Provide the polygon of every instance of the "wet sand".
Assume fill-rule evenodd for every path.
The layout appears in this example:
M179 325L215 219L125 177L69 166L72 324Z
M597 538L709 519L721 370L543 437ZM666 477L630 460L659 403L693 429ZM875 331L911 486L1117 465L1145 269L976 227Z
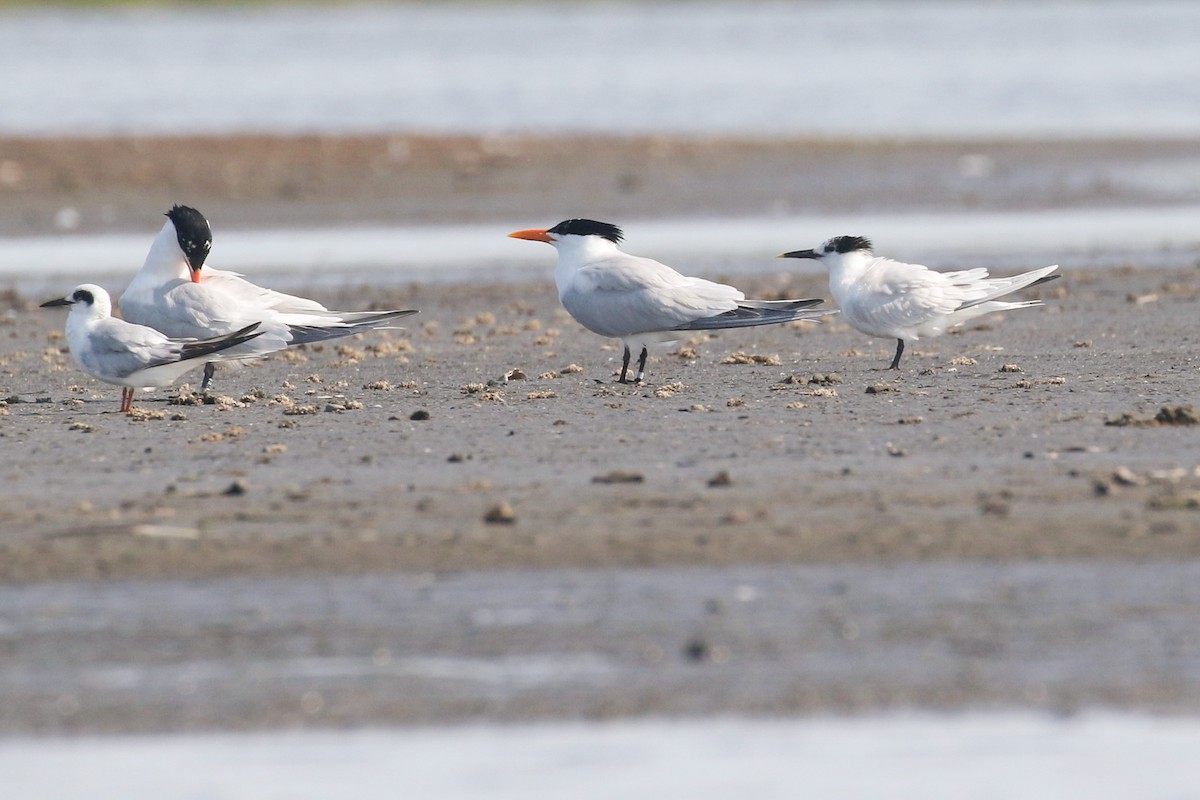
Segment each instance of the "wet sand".
M422 224L521 219L554 221L576 215L615 220L701 216L732 217L866 212L878 210L939 211L1186 205L1200 201L1200 144L1193 140L1000 141L749 139L664 137L425 136L413 135L347 137L152 137L117 139L0 139L0 235L145 230L159 210L184 201L205 211L218 230L239 227L293 227L347 224Z
M613 384L620 350L583 330L557 307L547 246L545 283L478 285L402 285L379 292L357 275L343 289L311 291L332 307L419 307L408 328L296 351L218 376L215 402L174 404L174 391L139 395L135 417L116 414L120 390L86 378L66 355L61 314L35 309L43 297L7 296L0 340L0 435L6 455L0 578L12 595L1 640L13 658L2 678L15 702L4 730L114 730L543 717L641 713L775 712L985 704L1196 708L1196 653L1170 645L1196 621L1195 603L1179 600L1180 625L1137 626L1162 615L1131 602L1101 603L1109 618L1080 611L1106 584L1103 569L1153 577L1155 564L1193 565L1200 549L1200 426L1196 421L1200 287L1188 253L1171 266L1078 271L1024 296L1042 298L1047 306L982 319L953 334L910 347L899 373L884 371L895 344L859 335L838 320L699 336L653 353L645 387ZM807 695L786 681L747 695L688 682L675 669L650 669L638 690L605 677L575 698L503 677L463 700L441 685L414 707L420 686L384 684L372 698L399 693L376 714L335 696L336 676L289 682L262 704L143 703L105 683L87 690L86 654L39 683L38 669L73 647L71 609L124 587L134 597L155 586L199 587L225 612L193 629L185 607L130 624L122 653L134 677L164 658L182 671L218 652L235 663L267 663L305 653L368 659L381 646L417 657L481 657L493 665L548 649L594 654L608 648L590 625L521 624L521 636L490 635L482 652L462 644L481 632L480 614L503 614L519 585L557 585L571 570L584 570L602 588L588 612L615 625L617 640L646 631L667 664L724 662L728 681L754 681L738 664L776 662L807 670L845 657L820 639L747 622L763 634L729 645L693 632L682 616L640 620L635 609L603 600L630 572L701 587L695 597L725 597L728 566L751 591L774 569L837 564L857 586L891 565L914 576L910 595L898 590L883 605L901 605L902 625L869 610L855 625L882 626L877 645L894 635L913 645L888 662L919 669L925 648L986 628L993 645L950 661L970 673L994 651L1012 673L992 692L987 681L934 681L919 692L901 681L858 696L854 671ZM1028 652L1047 640L1022 622L1030 608L966 606L966 621L929 613L924 601L945 593L948 605L977 579L933 580L913 562L990 570L980 584L1005 586L1011 569L1048 560L1064 566L1046 580L1083 581L1082 595L1048 601L1066 643L1083 643L1105 624L1144 632L1123 640L1147 653L1133 668L1096 657L1094 691L1071 695L1068 684L1022 679ZM298 622L307 632L278 652L239 616L267 607L277 580L335 602L356 579L436 582L454 573L498 581L496 608L482 591L469 614L452 604L401 604L394 612L420 614L411 631L346 639L337 615ZM780 268L739 282L753 297L828 296L823 280L790 274ZM495 178L533 224L558 221L537 189L540 166L526 180ZM256 204L214 191L195 201L217 224ZM340 208L336 186L263 214ZM432 209L453 195L404 186L397 203ZM241 605L218 602L232 579L260 598ZM381 214L368 192L356 200L345 191L355 219ZM593 208L587 180L568 181L578 211ZM47 194L87 210L90 189ZM312 690L323 698L316 714L292 713ZM768 615L783 630L802 597ZM949 203L953 193L929 190L928 203ZM1099 158L1088 170L1110 172L1117 160ZM681 192L676 210L689 211L696 193ZM161 637L177 612L183 634ZM1001 186L987 202L1011 205ZM1020 150L1035 164L1042 148ZM747 182L737 192L769 192Z

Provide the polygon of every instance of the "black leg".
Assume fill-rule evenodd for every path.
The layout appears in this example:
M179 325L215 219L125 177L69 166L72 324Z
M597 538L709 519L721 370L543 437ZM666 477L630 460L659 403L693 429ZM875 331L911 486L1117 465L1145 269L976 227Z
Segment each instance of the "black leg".
M618 382L623 384L627 382L627 373L631 357L631 352L629 347L625 346L624 351L622 367Z
M215 365L212 361L205 364L202 381L200 388L201 392L207 391L212 380L215 370Z
M889 369L898 370L900 360L905 348L904 340L899 338L894 358L889 368Z
M638 367L634 381L636 383L641 383L643 379L648 355L648 349L643 345L638 362Z

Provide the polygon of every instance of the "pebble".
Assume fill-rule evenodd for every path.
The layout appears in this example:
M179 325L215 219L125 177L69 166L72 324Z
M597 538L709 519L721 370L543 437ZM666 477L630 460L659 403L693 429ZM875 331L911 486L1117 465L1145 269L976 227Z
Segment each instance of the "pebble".
M727 470L722 470L708 480L707 485L710 487L727 487L733 484L732 479Z
M644 475L639 472L624 470L614 470L605 474L592 477L592 483L603 484L634 483L642 483L644 480Z
M502 501L489 509L484 516L484 522L491 524L514 524L517 520L517 516L513 508L507 503Z

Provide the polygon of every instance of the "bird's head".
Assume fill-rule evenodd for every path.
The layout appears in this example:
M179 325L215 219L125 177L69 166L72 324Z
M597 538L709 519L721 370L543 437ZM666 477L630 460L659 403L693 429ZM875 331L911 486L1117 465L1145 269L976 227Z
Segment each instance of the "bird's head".
M819 246L813 249L792 251L781 254L780 258L794 258L824 260L832 260L850 253L857 253L870 254L872 250L872 243L864 237L844 235L834 237L825 241Z
M165 214L175 229L177 241L188 265L192 282L200 283L200 271L211 249L212 243L212 235L210 226L206 218L196 209L182 205L175 205Z
M102 288L93 284L84 284L76 287L68 296L47 301L41 304L42 308L69 306L73 313L80 309L86 313L97 313L101 316L108 316L111 312L111 303L108 293Z
M575 241L603 239L617 246L622 241L623 233L617 225L588 219L575 218L563 221L548 229L532 229L513 232L508 237L549 243L557 247L562 243Z

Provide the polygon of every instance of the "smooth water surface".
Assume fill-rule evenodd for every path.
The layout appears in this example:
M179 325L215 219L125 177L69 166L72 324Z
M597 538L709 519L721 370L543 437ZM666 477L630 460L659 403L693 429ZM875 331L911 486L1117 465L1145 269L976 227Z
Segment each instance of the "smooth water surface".
M607 798L685 797L697 800L737 797L784 800L800 797L908 800L1060 800L1064 798L1166 800L1191 797L1200 781L1200 769L1194 756L1200 721L1102 713L1067 719L1028 714L977 714L960 716L878 716L777 721L732 719L350 731L0 741L0 767L9 796L35 800L91 800L98 797L152 797L156 800L309 800L362 797L516 800L538 797Z
M509 3L275 5L151 8L136 6L87 11L60 8L4 10L0 17L0 134L52 134L346 131L567 131L890 136L1176 136L1200 133L1200 4L1168 1L1087 3L1068 0L966 3L947 0L815 1L798 3Z
M690 273L750 274L777 271L819 272L816 263L775 260L780 251L814 246L833 235L868 232L883 254L943 268L981 266L1013 269L1057 262L1072 269L1126 265L1134 256L1141 265L1192 263L1200 246L1200 207L1042 210L1014 212L899 213L729 219L630 220L625 250L662 260ZM522 226L516 219L508 223L399 227L344 227L297 230L217 230L210 265L247 273L276 287L336 285L357 277L377 285L411 281L550 280L556 255L549 247L511 240L505 234ZM142 263L156 230L137 234L37 236L0 238L0 286L27 292L55 291L83 277L118 292Z

